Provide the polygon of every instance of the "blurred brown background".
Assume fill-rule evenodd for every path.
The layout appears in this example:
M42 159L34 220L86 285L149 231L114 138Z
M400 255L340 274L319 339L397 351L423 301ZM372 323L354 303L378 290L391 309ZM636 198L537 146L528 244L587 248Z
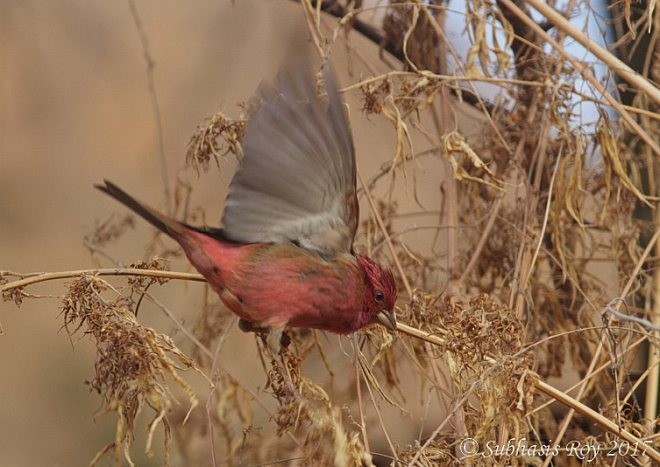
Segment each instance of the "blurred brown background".
M149 205L165 207L157 129L148 84L147 62L129 2L3 0L0 4L0 269L21 272L78 270L112 265L85 247L83 238L112 216L125 216L126 210L92 187L106 177ZM242 113L238 104L250 98L261 80L271 80L289 53L300 53L308 38L301 6L290 0L202 0L194 2L139 0L135 3L155 66L154 73L170 184L178 180L194 186L191 206L216 226L235 163L232 155L200 176L185 166L186 146L197 126L220 110L232 118ZM77 334L71 340L62 326L60 299L67 281L51 281L27 289L43 298L27 299L20 308L0 301L0 466L87 465L98 450L114 439L116 414L95 414L102 401L85 383L94 373L94 349L90 340ZM428 291L443 291L446 221L440 217L443 200L441 185L449 170L447 162L434 155L415 158L390 186L402 216L396 220L397 239L416 252L434 251L438 273L423 285ZM381 403L387 429L395 444L403 447L433 430L445 414L411 369L400 368L397 398L407 398L407 414ZM354 135L359 169L366 180L395 155L395 130L382 115L364 115L358 91L346 93ZM322 335L336 377L330 379L322 366L306 360L304 374L328 391L334 404L357 420L354 408L355 389L349 340ZM261 392L266 378L255 352L254 338L240 333L233 326L222 352L222 363L273 407L273 397ZM377 73L390 69L380 60L378 47L351 31L349 54L341 32L332 50L332 60L344 87L372 74L359 59L363 56ZM199 283L173 282L150 289L191 330L203 307L203 289ZM147 258L147 247L153 238L153 230L138 219L134 228L106 249L108 254L124 264ZM193 346L159 308L145 301L140 308L139 321L171 336L189 354ZM145 426L154 414L139 417L132 455L137 465L162 465L162 429L158 428L153 460L144 455ZM483 143L480 113L466 105L451 104L460 133ZM208 383L191 371L184 375L199 392L200 405L191 415L203 424ZM372 451L389 452L372 411L366 414ZM431 143L414 130L412 153L423 152ZM264 412L255 410L255 429L272 426ZM169 265L173 271L191 271L187 262L179 257ZM191 447L199 451L199 459L209 460L209 444ZM383 195L389 181L384 177L375 194ZM369 211L362 200L362 221ZM185 396L177 409L188 409ZM111 455L100 464L111 465ZM352 421L343 413L346 426ZM175 456L172 464L183 465Z
M113 213L125 214L121 207L92 188L93 183L110 178L138 198L162 207L164 200L156 130L147 83L146 65L140 39L127 2L49 1L6 0L0 6L0 269L22 272L71 270L110 265L91 256L82 238ZM225 191L234 169L231 160L198 179L192 171L184 170L186 146L197 125L220 109L232 117L241 113L236 104L249 98L261 80L272 78L295 39L306 38L302 12L293 1L213 1L138 1L137 7L155 66L155 84L160 107L166 157L171 182L177 177L195 184L193 201L206 210L208 223L217 223ZM20 309L9 303L0 303L0 322L5 332L0 338L0 462L6 466L85 465L114 435L115 415L93 417L101 402L84 383L93 373L94 355L89 340L77 336L72 343L62 327L57 298L26 300ZM348 95L360 169L367 177L393 155L394 132L382 117L364 117L356 94ZM190 324L201 306L199 285L173 282L157 290L157 296ZM264 383L262 371L255 362L253 339L232 332L227 346L239 350L227 364L240 369L242 377L256 386ZM108 250L125 264L142 258L152 232L138 220L136 227ZM429 176L428 190L416 193L421 202L439 203L438 162L429 161L429 167L415 169L419 188ZM180 343L174 325L146 303L141 310L140 320L170 334ZM335 45L334 61L343 84L357 81L364 72L353 62L353 77L349 77L344 48ZM133 452L138 465L159 464L159 459L148 461L142 456L144 424L140 426ZM62 280L30 288L31 293L61 295L65 289ZM362 49L378 67L377 48L353 33L352 45ZM393 428L392 436L407 431L403 421ZM188 270L187 262L174 262L171 269ZM411 193L401 189L402 201L412 204Z

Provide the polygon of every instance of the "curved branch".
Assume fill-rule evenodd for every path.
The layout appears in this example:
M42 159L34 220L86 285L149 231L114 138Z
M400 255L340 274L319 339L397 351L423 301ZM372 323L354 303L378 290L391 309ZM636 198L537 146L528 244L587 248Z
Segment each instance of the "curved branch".
M399 45L389 41L385 35L377 28L355 17L354 13L346 9L336 0L322 0L320 8L323 12L340 20L345 19L348 15L352 15L348 23L352 29L356 31L387 52L402 63L406 63L405 55L403 50ZM452 92L458 95L460 99L471 105L476 106L481 105L479 99L470 91L463 89L452 88ZM312 6L316 6L318 0L311 0ZM488 109L491 110L491 106L487 104ZM298 2L302 0L292 0Z
M202 281L206 281L200 274L148 269L124 268L108 268L104 269L86 269L45 273L28 274L22 279L4 284L0 290L0 293L4 293L14 289L41 282L52 280L62 279L86 275L92 275L139 276L156 277L166 279L172 279ZM0 278L2 273L7 271L0 271Z
M198 274L148 269L118 268L110 268L106 269L94 269L35 274L20 280L4 284L1 289L2 293L32 284L52 280L74 277L84 274L97 275L124 275L143 276L185 280L204 281L203 277ZM536 389L590 419L611 433L622 438L631 443L638 443L638 445L647 446L642 439L623 429L594 410L556 388L540 380L534 380ZM397 330L402 333L438 346L442 346L446 343L443 337L423 331L417 328L398 322ZM649 446L642 452L657 462L660 462L660 452ZM498 364L496 360L486 355L486 361L493 364Z

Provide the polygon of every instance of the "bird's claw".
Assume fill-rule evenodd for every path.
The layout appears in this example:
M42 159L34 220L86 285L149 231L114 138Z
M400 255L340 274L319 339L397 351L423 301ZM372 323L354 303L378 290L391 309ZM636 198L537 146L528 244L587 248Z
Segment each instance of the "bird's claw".
M251 332L255 333L262 334L269 332L270 328L258 326L251 322L240 317L238 324L240 330L246 333Z
M291 344L291 339L287 333L281 328L273 328L264 336L264 340L272 355L282 355L283 351Z
M247 320L241 318L238 323L239 329L244 332L252 332L261 336L264 342L274 355L280 353L290 345L291 341L291 337L281 328L272 328L259 326Z

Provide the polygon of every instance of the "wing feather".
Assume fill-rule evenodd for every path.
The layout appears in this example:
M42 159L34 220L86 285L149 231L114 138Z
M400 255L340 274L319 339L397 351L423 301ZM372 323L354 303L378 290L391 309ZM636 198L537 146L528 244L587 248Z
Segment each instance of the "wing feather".
M356 177L353 141L331 68L327 65L323 70L324 89L327 94L324 98L318 95L315 76L309 67L298 67L294 73L285 70L279 74L275 87L262 84L258 93L258 108L248 120L244 145L244 154L229 189L222 220L222 233L231 240L245 242L293 243L325 255L351 251L358 218L355 183Z

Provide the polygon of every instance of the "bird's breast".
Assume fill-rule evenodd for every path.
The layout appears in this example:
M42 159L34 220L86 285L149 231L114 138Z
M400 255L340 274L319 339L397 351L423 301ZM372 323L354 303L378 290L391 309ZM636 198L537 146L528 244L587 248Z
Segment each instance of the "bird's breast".
M354 322L362 311L364 288L363 276L355 258L350 255L342 255L330 260L326 260L305 250L289 245L272 245L267 248L254 251L226 282L226 288L232 295L230 308L242 317L260 326L277 327L289 326L322 329L343 333L353 331Z

